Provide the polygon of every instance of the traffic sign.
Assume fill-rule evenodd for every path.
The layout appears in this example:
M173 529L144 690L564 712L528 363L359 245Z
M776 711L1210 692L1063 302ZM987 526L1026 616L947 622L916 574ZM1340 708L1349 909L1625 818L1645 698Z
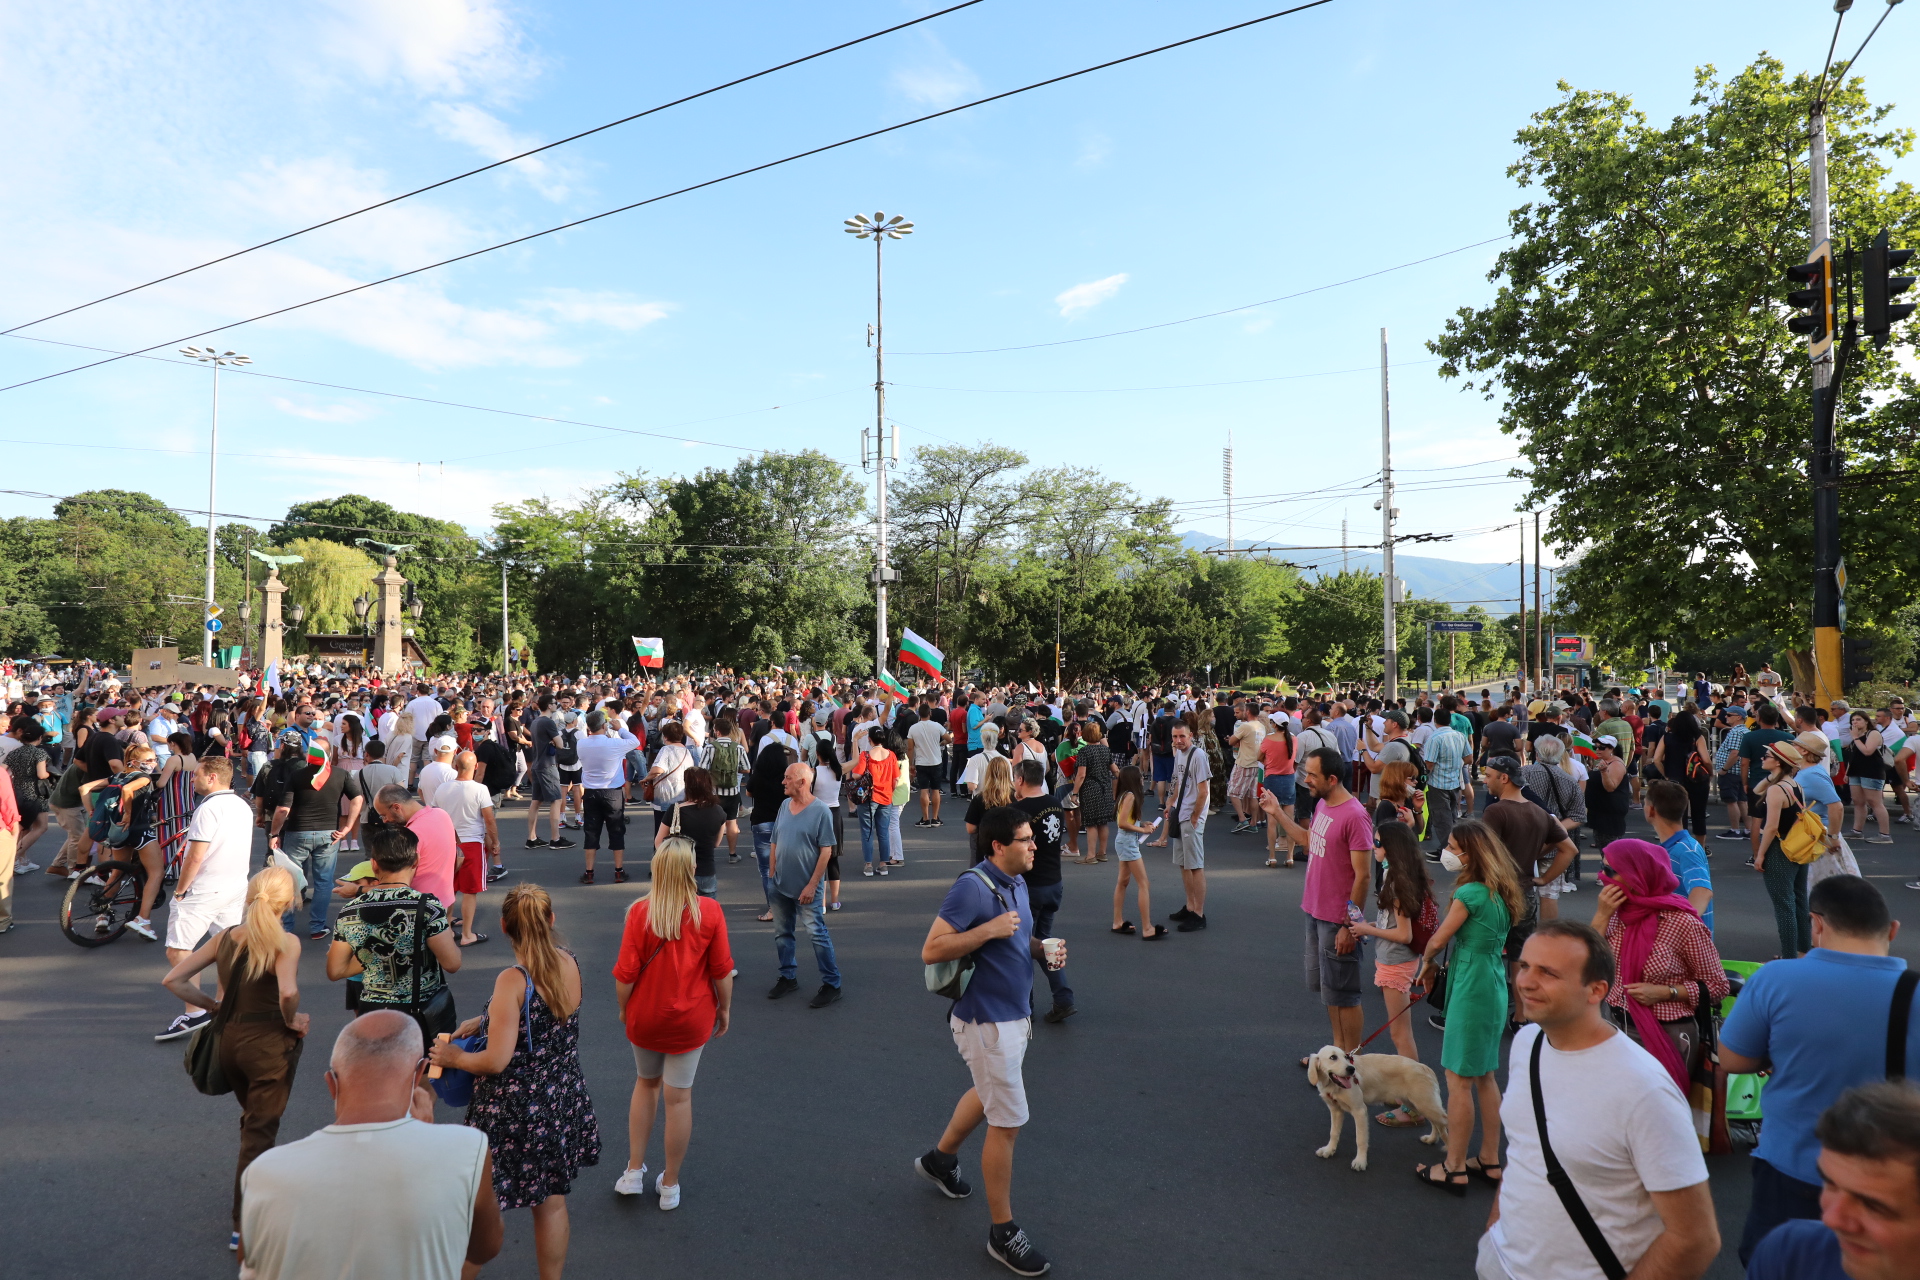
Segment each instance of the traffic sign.
M223 612L223 607L216 603L208 603L205 607L205 614L208 619L217 619Z
M215 617L209 617L205 625L207 630L211 633L219 633L223 628L223 624L219 618Z
M1429 623L1432 630L1444 632L1464 632L1477 633L1483 631L1485 623L1478 621L1446 621L1436 620Z

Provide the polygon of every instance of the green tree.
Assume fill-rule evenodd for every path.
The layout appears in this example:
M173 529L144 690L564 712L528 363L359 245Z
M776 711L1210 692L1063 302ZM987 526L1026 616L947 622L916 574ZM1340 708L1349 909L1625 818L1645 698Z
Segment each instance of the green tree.
M312 633L339 633L359 630L362 624L354 609L354 599L363 593L371 598L378 595L372 581L381 568L373 558L358 548L319 538L297 538L285 544L282 553L304 557L302 563L285 567L281 575L288 587L287 605L298 604L306 611L300 629Z
M1801 677L1810 626L1809 372L1804 345L1784 328L1785 269L1807 256L1807 109L1816 85L1766 56L1723 83L1709 67L1698 72L1691 112L1654 127L1624 94L1570 89L1517 135L1523 153L1508 174L1540 195L1509 216L1517 242L1501 253L1489 278L1499 286L1489 306L1462 309L1430 347L1443 361L1441 373L1501 401L1501 428L1517 438L1532 483L1525 505L1551 508L1550 543L1583 556L1560 580L1560 591L1604 648L1639 648L1658 640L1682 649L1759 628L1794 650ZM1897 244L1920 235L1920 200L1906 183L1889 183L1888 160L1908 154L1913 134L1888 127L1856 77L1828 89L1829 177L1836 248L1890 227ZM1897 350L1860 352L1844 395L1838 437L1851 467L1867 471L1911 465L1920 435L1914 380L1895 370ZM1920 531L1848 489L1841 514L1853 616L1880 620L1912 595ZM1911 348L1912 325L1898 339Z

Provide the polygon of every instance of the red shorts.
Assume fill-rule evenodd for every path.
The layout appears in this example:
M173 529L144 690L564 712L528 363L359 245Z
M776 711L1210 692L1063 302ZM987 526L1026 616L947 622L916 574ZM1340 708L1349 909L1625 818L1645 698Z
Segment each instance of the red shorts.
M483 842L460 842L459 847L461 857L454 874L454 888L457 893L479 894L485 891L486 861Z

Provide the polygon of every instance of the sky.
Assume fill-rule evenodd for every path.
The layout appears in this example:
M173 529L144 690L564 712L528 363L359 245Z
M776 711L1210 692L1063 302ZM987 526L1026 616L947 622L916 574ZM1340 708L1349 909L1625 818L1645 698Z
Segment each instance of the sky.
M1320 7L605 218L582 227L202 339L252 357L252 374L221 377L217 511L272 519L294 502L356 491L483 531L495 504L543 495L561 503L624 472L683 475L761 450L819 449L855 468L873 409L874 250L841 231L852 213L905 214L916 232L885 248L888 408L902 447L989 441L1022 449L1037 466L1090 466L1176 504L1176 527L1225 535L1221 448L1236 449L1236 539L1305 545L1378 540L1381 329L1388 331L1400 532L1454 535L1419 552L1497 565L1515 554L1513 449L1488 402L1441 379L1426 345L1456 309L1489 300L1487 273L1521 193L1506 176L1517 130L1569 85L1628 93L1657 123L1685 110L1698 65L1733 72L1764 51L1817 71L1834 21L1820 0L1622 0L1606 6L1334 0ZM0 0L0 102L9 121L9 178L0 191L0 329L95 299L552 140L932 11L937 5L499 3L495 0L319 0L299 6ZM102 358L85 347L171 353L187 335L1272 11L1248 0L984 2L153 288L0 338L0 386ZM0 393L0 433L14 487L59 495L103 486L146 490L178 508L207 508L211 373L177 358L127 359ZM1872 97L1896 102L1895 124L1920 125L1895 92L1920 56L1920 11L1895 10L1860 65ZM1844 55L1884 10L1864 0L1847 19ZM0 494L0 516L47 514L48 501ZM1420 260L1369 279L1248 307Z

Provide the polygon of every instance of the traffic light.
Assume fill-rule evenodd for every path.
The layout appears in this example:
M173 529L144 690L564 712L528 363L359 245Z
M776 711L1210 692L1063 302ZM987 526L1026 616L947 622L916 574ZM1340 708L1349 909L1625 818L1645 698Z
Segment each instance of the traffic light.
M1788 306L1807 313L1789 318L1788 327L1791 331L1809 337L1810 355L1819 356L1831 345L1834 330L1833 265L1830 244L1824 241L1812 252L1807 262L1789 268L1788 275L1791 282L1804 286L1788 293Z
M1872 641L1862 638L1848 638L1843 640L1843 686L1849 689L1872 680L1873 672L1868 653Z
M1915 313L1915 303L1893 303L1890 299L1914 287L1916 277L1892 275L1892 271L1906 265L1913 256L1914 249L1890 249L1888 232L1883 229L1863 252L1863 274L1864 330L1882 348L1889 342L1892 324Z

